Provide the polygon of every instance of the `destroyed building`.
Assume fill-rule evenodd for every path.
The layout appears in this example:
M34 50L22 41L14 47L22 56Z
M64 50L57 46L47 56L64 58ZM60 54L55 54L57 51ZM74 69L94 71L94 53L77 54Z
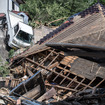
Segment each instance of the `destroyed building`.
M34 76L37 72L41 71L42 77L45 85L48 90L54 87L59 97L59 100L63 100L72 95L78 94L79 92L84 91L89 89L93 89L99 88L104 89L105 87L105 64L104 60L105 56L104 52L105 40L104 41L105 35L104 36L105 30L105 15L104 17L105 11L105 7L99 3L97 3L82 12L79 13L69 18L67 22L63 24L58 28L52 32L51 32L44 37L35 45L12 59L12 63L10 65L11 69L10 72L15 75L14 76L16 79L20 81L20 79L18 79L27 75L27 78L33 78L30 76ZM6 86L10 85L8 84L13 84L12 87L13 89L10 93L10 95L17 96L14 92L20 93L20 95L25 96L27 96L27 98L32 98L27 94L30 93L30 89L33 88L33 84L31 87L31 82L29 87L26 82L23 86L19 87L21 85L14 81L8 82L8 80L6 80ZM38 100L39 97L35 97L32 99ZM55 95L54 99L57 101L57 97ZM21 88L25 86L25 90ZM45 99L41 98L41 102ZM79 104L72 104L75 105L81 105ZM17 85L18 85L15 89L14 87ZM40 89L42 88L40 85ZM22 89L18 89L18 87L20 88ZM67 105L67 102L66 104L63 105Z

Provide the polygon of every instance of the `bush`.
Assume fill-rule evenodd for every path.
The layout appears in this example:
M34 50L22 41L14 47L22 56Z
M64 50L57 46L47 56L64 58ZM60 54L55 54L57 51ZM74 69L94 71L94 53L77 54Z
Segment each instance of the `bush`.
M5 76L9 74L9 70L6 64L1 66L0 67L0 76L5 77L7 77Z
M15 50L13 49L12 48L9 52L8 57L11 58L13 57Z

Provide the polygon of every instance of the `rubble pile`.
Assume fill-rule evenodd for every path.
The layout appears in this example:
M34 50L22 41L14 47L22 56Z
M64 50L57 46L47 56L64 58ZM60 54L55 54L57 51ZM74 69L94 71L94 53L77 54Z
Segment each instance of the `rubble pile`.
M105 18L103 14L103 10L105 10L105 8L99 3L92 6L91 8L87 9L74 17L72 17L72 24L66 23L65 22L66 26L64 25L46 36L39 41L39 44L37 44L15 57L11 61L10 67L10 71L11 75L7 78L1 79L0 84L1 91L0 98L0 104L13 105L69 105L104 105L105 95L105 76L104 78L105 72L105 43L104 38L105 28ZM71 19L70 22L71 23Z
M41 105L45 104L45 105L49 104L54 105L84 105L89 104L94 105L98 105L100 102L103 103L104 97L104 91L105 91L104 87L105 79L101 77L98 76L94 70L94 66L97 67L95 63L94 64L95 66L91 63L93 62L82 58L79 58L76 56L64 56L64 53L60 51L50 48L51 49L42 50L39 52L31 55L23 60L16 62L11 65L11 67L10 71L12 75L11 78L6 78L3 82L2 86L9 89L10 90L9 94L6 95L6 94L2 96L3 100L7 100L5 101L12 104L9 105L16 104L18 100L20 101L22 105ZM87 65L82 66L81 71L83 71L83 73L80 72L78 73L79 66L83 64L84 61ZM74 65L81 59L81 62L79 62L79 65L75 66L78 68L74 68ZM86 68L88 64L87 72L82 70L82 68ZM90 67L92 67L93 66L93 71L94 72L92 72ZM75 70L73 71L72 69L77 69L77 71ZM90 75L92 77L89 77L89 73ZM8 100L9 97L9 102Z

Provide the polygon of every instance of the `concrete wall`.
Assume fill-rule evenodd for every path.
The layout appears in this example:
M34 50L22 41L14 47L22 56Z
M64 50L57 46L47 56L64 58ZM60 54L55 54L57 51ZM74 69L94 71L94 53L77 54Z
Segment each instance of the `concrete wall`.
M8 5L8 0L0 0L0 13L7 13L8 7L8 6L7 3Z
M0 13L5 13L6 14L8 10L12 11L13 10L12 7L12 1L14 0L0 0ZM14 2L14 9L15 11L19 11L19 4L16 2Z
M53 29L45 26L40 26L42 27L36 28L34 30L34 43L35 43L48 34L48 33L53 31Z

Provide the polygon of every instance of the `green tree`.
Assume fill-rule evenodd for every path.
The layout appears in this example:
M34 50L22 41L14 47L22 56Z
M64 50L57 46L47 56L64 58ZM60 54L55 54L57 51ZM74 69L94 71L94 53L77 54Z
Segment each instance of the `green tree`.
M104 6L105 4L105 0L100 0L100 4L101 2Z
M75 14L73 13L77 13L87 8L93 3L97 2L97 0L25 0L26 3L20 7L21 11L25 11L28 12L31 17L33 21L33 24L35 20L36 21L40 23L40 24L44 24L54 20L66 17L70 17L68 16ZM104 3L105 3L104 0L100 0Z

